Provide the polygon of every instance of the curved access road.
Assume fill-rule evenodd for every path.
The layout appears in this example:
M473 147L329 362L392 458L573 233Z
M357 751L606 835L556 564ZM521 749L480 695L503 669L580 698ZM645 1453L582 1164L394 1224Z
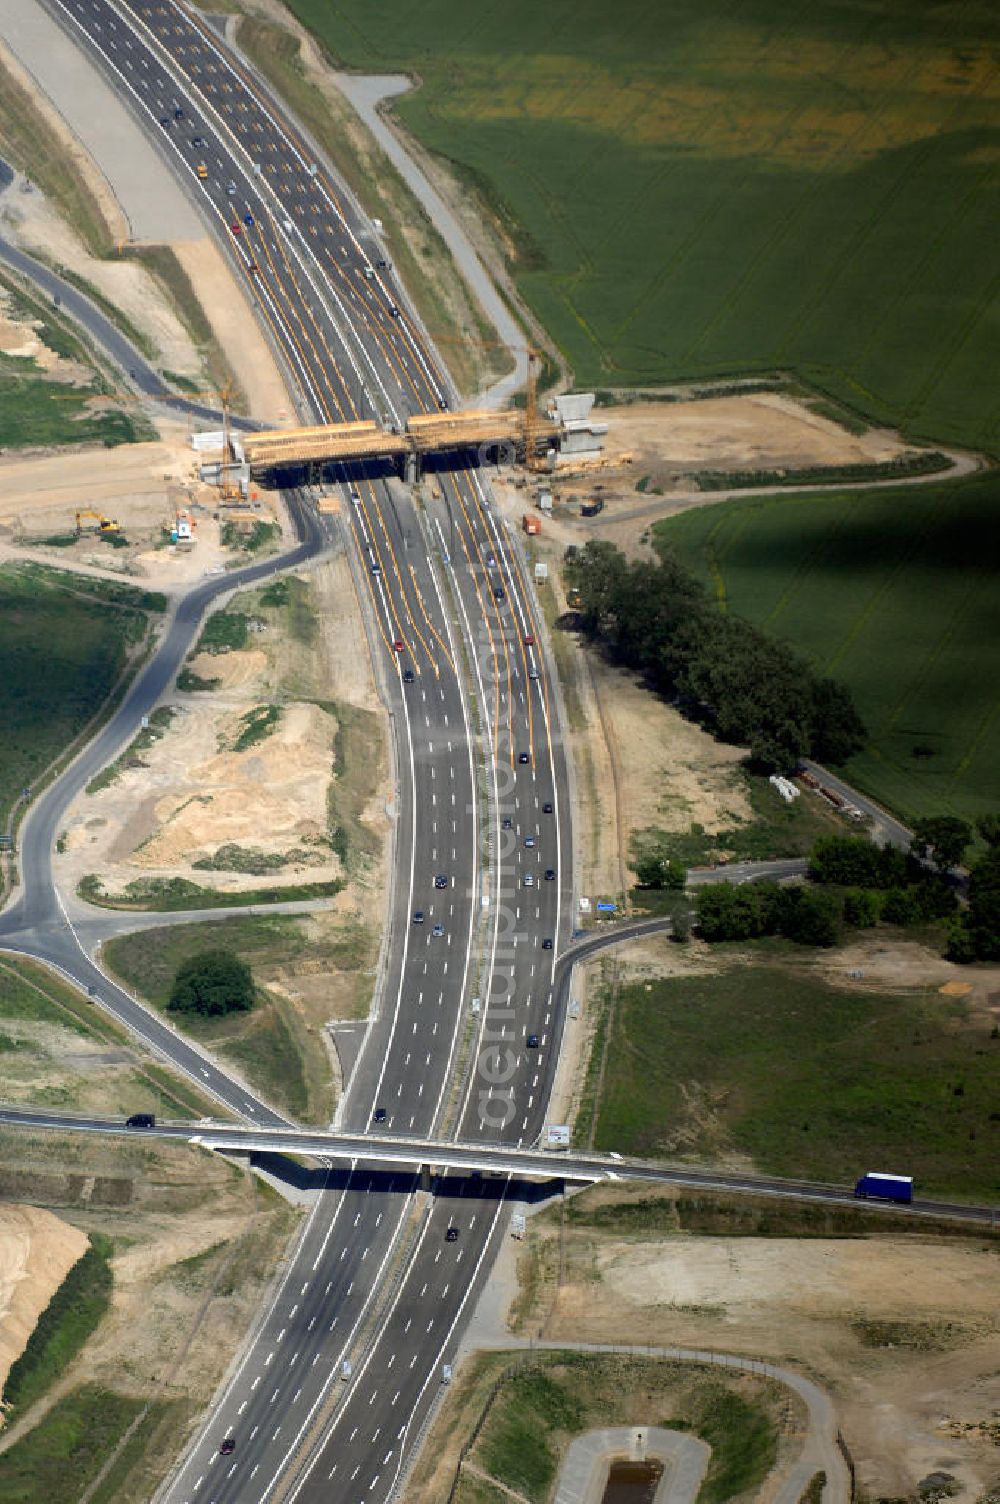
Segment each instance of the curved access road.
M808 1420L804 1441L797 1458L785 1467L773 1470L763 1485L773 1504L798 1504L813 1476L820 1471L825 1472L827 1481L822 1494L823 1504L849 1504L851 1493L850 1477L844 1456L838 1445L836 1415L830 1396L814 1382L798 1372L761 1359L700 1349L505 1338L496 1348L538 1351L565 1351L600 1354L607 1353L687 1362L767 1377L792 1390L805 1404ZM557 1491L556 1504L564 1497Z
M30 807L23 824L20 841L21 888L0 916L0 950L34 957L56 968L84 990L93 990L106 1010L236 1115L258 1124L279 1125L287 1121L230 1074L220 1069L210 1056L118 986L113 985L93 961L68 916L53 879L52 856L66 810L91 779L121 751L168 688L192 644L207 609L220 597L303 563L321 552L325 539L317 518L298 493L285 493L299 542L292 550L230 574L202 582L176 603L161 643L104 727Z
M122 372L137 391L151 401L168 405L174 410L207 422L220 423L223 415L218 410L195 402L172 391L138 348L127 338L89 297L54 271L0 236L0 262L17 273L45 295L70 318L92 343L98 347ZM262 424L232 414L229 419L233 427L248 431L258 429Z

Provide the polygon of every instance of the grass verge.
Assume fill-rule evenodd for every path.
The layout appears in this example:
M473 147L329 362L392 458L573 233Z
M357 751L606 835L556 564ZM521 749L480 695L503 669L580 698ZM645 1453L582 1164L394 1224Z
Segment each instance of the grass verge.
M98 203L81 176L75 172L63 141L39 110L30 92L22 87L5 68L0 68L4 85L0 89L0 139L4 156L26 174L56 206L81 237L92 255L101 257L111 253L113 244L106 221Z
M205 1020L192 1015L170 1015L179 1027L236 1063L258 1089L296 1116L309 1121L328 1121L332 1106L329 1061L319 1032L287 998L284 988L267 986L294 973L297 962L312 972L318 966L359 974L369 961L369 938L355 930L321 937L299 919L279 916L243 916L218 922L172 926L120 937L105 946L105 961L114 972L161 1011L166 1009L175 972L185 960L205 949L221 947L233 950L250 966L259 991L259 1003L250 1013Z
M95 1384L79 1386L58 1401L40 1422L0 1457L0 1504L29 1504L40 1499L66 1500L79 1498L88 1485L94 1482L113 1449L122 1441L130 1425L139 1418L146 1406L142 1399L120 1394ZM94 1497L94 1504L107 1504L124 1496L102 1485ZM150 1408L151 1422L178 1407L154 1403ZM114 1471L107 1481L114 1484Z
M184 1078L143 1057L132 1036L60 978L33 961L0 956L0 1026L5 1025L4 1035L17 1044L17 1059L6 1062L4 1088L5 1099L73 1111L118 1112L149 1111L176 1119L195 1118L221 1110ZM72 1063L80 1040L113 1046L112 1059L106 1065L97 1060ZM34 1026L43 1025L44 1033L39 1037ZM126 1059L115 1058L124 1051Z
M99 876L87 873L78 884L78 895L90 904L109 909L146 912L183 912L188 910L242 908L285 902L304 902L336 896L345 886L341 879L228 892L202 887L184 878L161 878L139 879L129 883L121 894L111 895L104 892Z
M567 1199L560 1210L569 1228L590 1228L616 1238L633 1237L642 1242L677 1234L706 1236L772 1238L853 1238L883 1234L924 1238L930 1233L982 1239L984 1230L976 1224L931 1218L901 1218L897 1212L871 1205L855 1206L787 1201L777 1198L689 1192L680 1188L663 1194L633 1196L627 1193L620 1199L608 1199L605 1186ZM542 1220L553 1226L554 1212L548 1212Z
M462 1378L439 1425L443 1431L465 1403L465 1429L472 1413L479 1427L468 1457L479 1473L534 1504L548 1500L565 1449L575 1434L596 1427L652 1423L691 1432L709 1443L713 1451L699 1498L717 1504L755 1488L775 1462L785 1391L772 1382L755 1378L726 1379L692 1365L662 1360L558 1351L509 1364L509 1354L479 1355ZM472 1472L462 1474L462 1488L480 1481ZM470 1390L479 1400L478 1407L469 1404Z

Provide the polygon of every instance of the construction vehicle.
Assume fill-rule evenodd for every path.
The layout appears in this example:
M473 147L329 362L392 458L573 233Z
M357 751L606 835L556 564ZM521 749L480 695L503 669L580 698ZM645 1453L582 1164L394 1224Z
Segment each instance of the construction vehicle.
M530 536L535 536L541 534L542 528L539 518L527 511L522 518L522 526L525 533Z
M196 523L190 512L183 508L176 507L174 523L169 526L164 524L163 530L169 537L171 543L177 545L183 550L190 550L195 543L194 533L196 529Z
M92 519L97 525L97 530L102 534L117 534L120 530L118 521L108 517L93 509L83 509L76 512L75 516L77 537L81 535L84 529L84 519Z

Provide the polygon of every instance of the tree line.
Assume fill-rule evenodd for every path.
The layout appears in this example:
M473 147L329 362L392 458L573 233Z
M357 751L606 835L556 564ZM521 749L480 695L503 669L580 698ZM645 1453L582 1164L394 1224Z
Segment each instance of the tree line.
M955 962L1000 961L1000 815L980 818L976 826L987 850L971 865L966 906L959 906L955 873L973 839L973 828L955 816L933 817L916 822L910 851L875 846L867 837L833 836L820 838L813 847L808 866L809 886L781 886L773 881L739 885L724 882L699 888L696 900L697 931L705 941L741 941L776 934L804 945L831 946L839 940L843 928L866 928L882 923L905 927L949 920L947 954Z
M802 656L738 616L719 612L700 583L666 550L657 561L628 561L612 543L592 540L565 562L566 576L584 633L601 641L618 661L644 674L653 686L712 729L721 739L748 746L753 760L765 768L788 772L804 754L839 765L866 743L866 732L845 684L817 674Z

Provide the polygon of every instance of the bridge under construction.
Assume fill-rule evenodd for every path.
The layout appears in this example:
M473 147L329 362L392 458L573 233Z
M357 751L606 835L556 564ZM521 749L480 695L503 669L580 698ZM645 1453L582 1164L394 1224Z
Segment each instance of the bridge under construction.
M402 431L386 430L371 420L267 432L232 434L233 457L248 468L250 478L261 481L278 471L303 468L313 472L334 464L354 464L380 460L389 462L408 480L415 480L425 457L491 447L535 464L553 459L558 449L564 426L558 421L539 415L529 429L523 413L515 411L461 411L412 416Z

